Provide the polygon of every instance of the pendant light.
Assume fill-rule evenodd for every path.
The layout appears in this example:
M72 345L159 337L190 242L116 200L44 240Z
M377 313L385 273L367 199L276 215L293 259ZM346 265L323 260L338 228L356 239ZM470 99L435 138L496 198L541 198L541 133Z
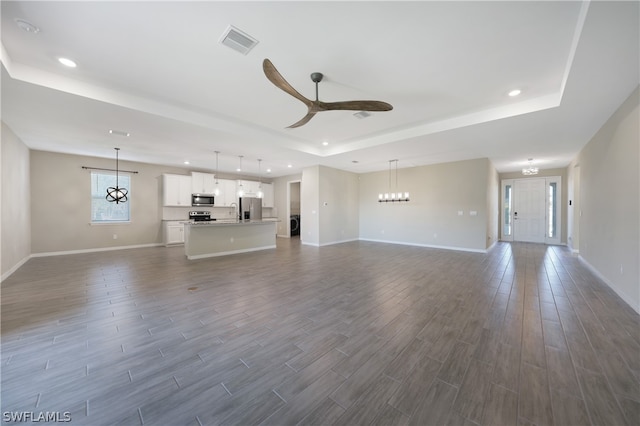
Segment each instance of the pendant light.
M388 179L388 192L383 193L379 193L378 198L378 202L406 202L410 201L409 192L400 192L398 189L398 160L397 159L393 160L389 160ZM391 181L392 179L392 163L395 163L395 186L392 193Z
M242 182L242 180L238 181L240 182L238 188L238 195L239 197L243 197L244 195L244 188ZM239 167L237 168L237 172L241 172L242 170L242 160L243 156L241 154L239 157Z
M258 159L259 171L259 182L257 196L259 198L263 198L262 184L261 179L261 163L262 159Z
M214 194L215 196L219 196L220 194L219 182L218 177L219 170L218 165L218 161L219 151L214 151L216 155L216 162L215 181L215 185Z
M124 188L120 188L118 184L119 162L119 157L118 155L120 148L114 148L116 151L116 186L107 188L107 194L105 198L109 202L114 202L117 204L126 202L128 198L127 196L128 190Z

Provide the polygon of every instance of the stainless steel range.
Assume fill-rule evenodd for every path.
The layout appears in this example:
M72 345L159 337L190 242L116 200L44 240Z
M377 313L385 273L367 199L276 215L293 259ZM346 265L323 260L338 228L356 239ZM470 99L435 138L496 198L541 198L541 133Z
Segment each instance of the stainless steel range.
M190 211L189 214L189 219L196 222L205 221L211 221L211 212L209 211Z

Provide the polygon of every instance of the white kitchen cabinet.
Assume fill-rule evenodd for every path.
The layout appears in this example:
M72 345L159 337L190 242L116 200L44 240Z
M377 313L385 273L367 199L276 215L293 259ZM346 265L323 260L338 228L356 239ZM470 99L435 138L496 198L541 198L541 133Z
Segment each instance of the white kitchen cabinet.
M192 187L191 176L183 175L163 174L163 206L178 206L180 207L191 206L191 201Z
M192 189L192 193L197 194L214 194L215 188L215 175L213 174L197 172L192 172L191 175Z
M164 241L165 245L183 244L185 240L184 235L184 224L179 221L166 221L164 227Z
M215 197L215 207L229 207L233 202L237 203L238 199L236 191L236 180L218 179L218 189L219 193Z
M264 207L274 207L274 193L273 184L267 183L262 183L263 198L262 205Z
M240 186L242 183L243 197L258 197L260 183L258 181L242 180L238 180L238 190L240 190Z

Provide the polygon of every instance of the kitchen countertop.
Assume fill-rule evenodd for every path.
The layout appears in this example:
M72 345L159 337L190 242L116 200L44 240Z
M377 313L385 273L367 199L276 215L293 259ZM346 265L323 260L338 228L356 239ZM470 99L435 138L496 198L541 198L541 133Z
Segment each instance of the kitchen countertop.
M187 225L194 226L211 226L234 225L253 225L272 224L277 221L272 219L254 220L238 220L222 219L224 220L200 221L184 221L183 223Z

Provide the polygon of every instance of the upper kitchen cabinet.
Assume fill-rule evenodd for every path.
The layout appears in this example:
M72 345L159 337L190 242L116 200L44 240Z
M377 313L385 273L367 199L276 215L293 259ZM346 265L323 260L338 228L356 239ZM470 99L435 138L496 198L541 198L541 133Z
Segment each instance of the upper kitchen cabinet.
M267 183L262 183L262 193L263 191L262 206L265 207L274 207L274 193L273 184Z
M238 203L238 197L236 191L236 180L220 179L218 181L218 193L215 197L215 207L229 207L233 202Z
M180 207L191 206L192 182L191 176L183 175L163 174L163 206L178 206Z
M191 192L194 194L214 194L215 188L215 175L206 173L196 172L191 172Z
M238 180L237 183L237 187L238 195L244 197L257 197L258 187L258 181Z

